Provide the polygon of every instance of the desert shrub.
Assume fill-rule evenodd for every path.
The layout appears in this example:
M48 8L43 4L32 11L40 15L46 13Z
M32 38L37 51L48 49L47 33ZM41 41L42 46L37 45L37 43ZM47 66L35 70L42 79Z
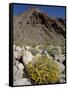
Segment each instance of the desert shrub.
M43 56L41 57L35 58L35 60L29 63L26 67L27 72L29 77L33 83L34 84L42 84L55 83L59 80L60 74L60 72L58 66L53 60L50 60L46 57L48 56Z
M29 50L32 54L32 55L36 56L35 55L39 53L39 51L33 48Z
M51 48L53 49L48 49L48 53L52 56L57 55L59 55L59 50L56 48Z

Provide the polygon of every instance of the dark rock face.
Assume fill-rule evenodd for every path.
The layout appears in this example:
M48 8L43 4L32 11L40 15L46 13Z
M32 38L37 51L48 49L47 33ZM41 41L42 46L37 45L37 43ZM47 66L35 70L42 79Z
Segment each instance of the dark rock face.
M45 44L60 45L60 46L65 45L65 32L66 34L65 25L65 19L59 18L55 18L51 17L44 13L35 9L33 10L31 9L18 16L15 16L14 19L13 23L14 25L14 41L16 45L21 45L19 46L27 44L25 45L30 45L37 44L35 45L42 44L44 45Z

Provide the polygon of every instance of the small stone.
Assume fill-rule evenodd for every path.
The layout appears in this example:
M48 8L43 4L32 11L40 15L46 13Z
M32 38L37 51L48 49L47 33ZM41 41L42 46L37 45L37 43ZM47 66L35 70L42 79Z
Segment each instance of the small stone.
M18 46L16 46L16 51L20 51L21 53L21 48Z
M59 83L60 82L61 83L65 83L65 80L64 79L60 79Z
M61 79L65 79L65 74L61 74Z
M54 58L55 60L61 63L63 63L65 59L65 56L61 54L57 55L55 55Z
M14 51L16 49L16 45L14 43L13 47Z

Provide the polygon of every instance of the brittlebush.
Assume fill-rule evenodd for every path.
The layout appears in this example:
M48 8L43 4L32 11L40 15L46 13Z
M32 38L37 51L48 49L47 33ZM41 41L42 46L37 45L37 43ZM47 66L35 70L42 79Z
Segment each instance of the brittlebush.
M35 60L31 62L27 65L26 69L28 73L28 75L35 85L36 84L42 84L55 83L59 80L60 72L58 66L53 60L50 60L46 57L48 56L41 56L43 57L35 58Z

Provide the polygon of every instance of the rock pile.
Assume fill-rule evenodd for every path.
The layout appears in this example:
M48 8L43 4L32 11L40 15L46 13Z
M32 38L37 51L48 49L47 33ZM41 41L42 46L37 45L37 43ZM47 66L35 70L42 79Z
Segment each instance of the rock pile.
M47 58L51 60L51 59L55 61L54 62L58 65L61 75L58 83L64 83L65 81L65 65L62 63L65 61L65 57L61 52L61 47L60 50L57 46L58 49L57 49L59 53L60 54L55 53L57 54L54 53L53 57L52 55L49 55L51 54L47 52L49 51L45 48L40 49L39 47L38 49L36 45L36 48L34 48L27 46L23 46L23 48L22 48L18 46L14 45L13 48L14 46L13 51L14 56L13 59L13 75L14 85L32 85L31 80L26 76L28 75L25 75L26 70L25 72L25 69L27 68L25 68L28 64L29 63L33 61L34 63L34 59L39 57L47 55L45 56L49 57ZM50 50L54 48L55 47L51 47ZM24 78L24 74L25 76Z

